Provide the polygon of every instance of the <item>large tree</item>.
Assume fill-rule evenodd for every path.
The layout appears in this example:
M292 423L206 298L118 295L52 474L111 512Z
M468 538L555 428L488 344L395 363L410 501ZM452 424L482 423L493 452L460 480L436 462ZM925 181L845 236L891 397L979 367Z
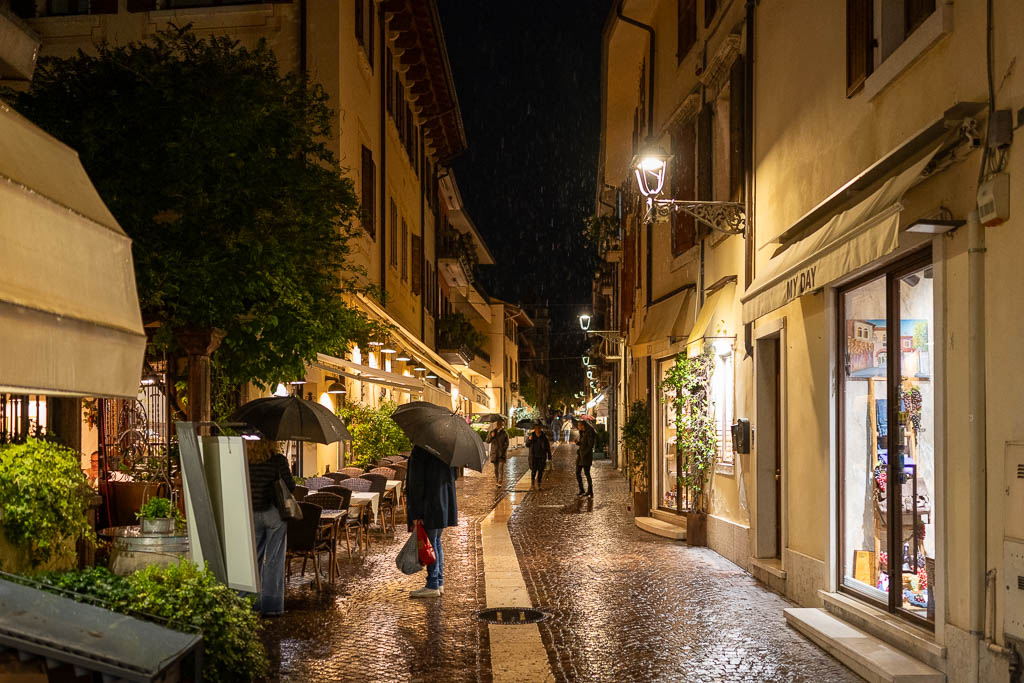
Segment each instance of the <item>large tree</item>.
M28 92L7 94L23 114L75 149L104 200L132 240L139 295L144 318L161 324L157 340L173 349L183 330L224 330L225 339L213 357L218 371L234 382L252 381L261 384L296 378L318 351L340 353L350 340L364 338L371 325L364 316L344 303L343 294L354 290L356 273L347 263L349 240L357 228L358 202L351 182L328 147L332 116L324 90L298 73L281 74L274 54L263 42L251 50L226 37L201 38L187 28L173 28L144 43L98 47L96 55L41 59Z

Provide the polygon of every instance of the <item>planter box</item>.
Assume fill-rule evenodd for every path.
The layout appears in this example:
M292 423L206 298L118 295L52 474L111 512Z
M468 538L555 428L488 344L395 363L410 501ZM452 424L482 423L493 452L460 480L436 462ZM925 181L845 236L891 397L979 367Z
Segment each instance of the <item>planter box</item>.
M144 534L169 534L175 531L175 520L173 517L163 518L141 519L141 529Z
M691 546L707 546L707 513L686 512L687 526L687 543Z
M635 517L647 517L650 513L650 500L649 493L645 491L633 492L633 499L632 510Z

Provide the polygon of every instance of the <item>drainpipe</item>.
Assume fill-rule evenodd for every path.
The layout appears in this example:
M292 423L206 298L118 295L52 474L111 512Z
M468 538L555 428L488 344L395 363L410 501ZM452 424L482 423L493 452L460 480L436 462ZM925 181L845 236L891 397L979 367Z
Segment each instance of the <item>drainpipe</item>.
M380 287L382 300L381 304L386 309L386 275L388 266L386 252L388 212L386 189L386 180L387 90L390 86L391 74L385 72L386 59L385 52L388 48L386 21L387 14L382 7L379 13L379 26L381 34L381 61L379 70L381 87L379 124L380 130L380 212L381 217L379 234L380 250Z
M745 21L746 42L744 68L744 102L743 139L744 193L746 220L746 230L744 248L745 263L744 272L744 288L749 287L754 277L755 269L754 192L755 185L754 180L753 150L754 134L753 121L754 117L755 17L756 0L747 0ZM753 356L752 323L745 323L744 328L744 347L748 357Z
M986 473L986 398L985 323L985 236L975 208L968 216L968 420L969 496L969 634L979 642L984 636L987 552L986 522L987 508ZM971 681L979 680L977 656L971 667Z

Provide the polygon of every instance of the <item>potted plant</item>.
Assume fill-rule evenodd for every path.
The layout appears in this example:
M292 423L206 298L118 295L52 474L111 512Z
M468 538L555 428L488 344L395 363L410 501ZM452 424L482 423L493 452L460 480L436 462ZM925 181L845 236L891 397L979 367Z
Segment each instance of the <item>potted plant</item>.
M595 433L596 439L595 448L593 456L594 459L603 459L607 458L607 453L609 441L610 440L608 431L604 424L597 424L595 427Z
M397 455L412 448L412 443L391 417L398 404L391 401L385 401L377 408L354 403L347 404L339 411L352 437L351 444L352 458L348 465L366 468L377 463L384 457Z
M0 564L3 571L14 573L69 568L76 563L76 543L80 538L89 545L95 542L94 531L88 520L88 507L94 492L88 487L78 452L55 443L37 439L28 439L25 443L0 446Z
M702 546L707 545L707 515L710 505L711 474L718 446L716 428L712 414L710 382L714 366L714 356L707 351L695 357L679 356L660 385L665 394L664 401L672 403L675 410L676 444L682 463L678 482L687 490L689 505L687 513L687 541L689 545Z
M163 497L155 496L148 499L142 506L136 515L141 521L141 529L143 534L168 534L174 532L179 514L169 499Z
M649 515L649 498L651 422L649 409L645 400L637 400L630 406L627 417L622 428L622 443L625 454L625 465L633 494L633 511L635 517L645 517Z

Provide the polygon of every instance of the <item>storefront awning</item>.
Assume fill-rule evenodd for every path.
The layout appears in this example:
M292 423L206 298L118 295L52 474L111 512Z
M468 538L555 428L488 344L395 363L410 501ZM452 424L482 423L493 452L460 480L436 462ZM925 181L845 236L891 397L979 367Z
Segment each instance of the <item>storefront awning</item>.
M686 343L688 352L699 351L698 345L707 337L725 337L732 336L727 321L729 307L733 305L735 294L736 284L731 280L706 296L705 301L698 314Z
M656 354L668 348L674 339L681 339L689 333L692 319L695 301L693 289L687 289L649 307L641 330L631 345L632 356L636 358Z
M420 379L399 374L380 369L374 368L324 354L318 354L316 366L329 372L336 372L340 375L353 380L385 386L420 395L424 390L424 382Z
M807 293L823 287L865 265L897 249L902 196L922 178L922 173L940 146L936 146L910 167L888 180L877 190L860 203L834 216L821 228L774 257L741 297L743 304L743 322L750 322Z
M137 295L130 241L101 199L74 151L0 103L0 392L60 395L133 397L138 393L146 342Z
M490 410L490 399L484 390L472 383L466 376L459 375L459 389L462 396L470 401L479 405L481 411L485 411Z

